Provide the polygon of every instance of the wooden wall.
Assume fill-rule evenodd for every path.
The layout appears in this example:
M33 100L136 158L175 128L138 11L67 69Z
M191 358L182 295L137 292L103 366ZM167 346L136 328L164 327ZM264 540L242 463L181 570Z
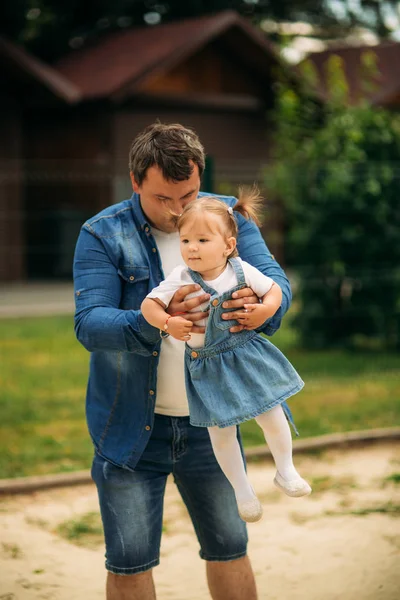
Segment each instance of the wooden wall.
M0 99L0 282L24 280L25 272L24 232L23 195L21 160L21 116L18 108L13 100L2 95Z
M112 149L110 145L109 124L110 116L99 106L95 106L49 112L36 111L27 118L28 126L25 136L26 178L25 201L27 240L27 269L29 277L37 279L51 277L61 279L71 277L74 247L82 223L108 205L111 199L112 173L110 167Z

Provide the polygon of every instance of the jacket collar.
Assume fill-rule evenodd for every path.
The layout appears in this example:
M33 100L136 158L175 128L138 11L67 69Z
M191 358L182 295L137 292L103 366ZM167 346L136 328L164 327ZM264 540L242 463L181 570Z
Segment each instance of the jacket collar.
M133 211L137 221L139 227L143 230L147 227L151 227L142 209L140 201L140 195L134 192L131 197L132 207L133 205Z

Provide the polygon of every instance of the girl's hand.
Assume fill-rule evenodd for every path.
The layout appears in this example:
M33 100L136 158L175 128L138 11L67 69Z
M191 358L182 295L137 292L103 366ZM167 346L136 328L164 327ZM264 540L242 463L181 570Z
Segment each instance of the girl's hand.
M168 329L165 331L177 340L186 342L190 340L191 336L190 334L193 326L192 322L180 316L170 317L168 320Z
M264 304L258 303L260 304L244 304L243 310L240 312L240 316L236 317L240 324L243 325L243 329L252 330L257 328L263 325L266 320L274 315L277 310Z
M196 325L196 322L206 318L209 314L208 312L204 312L200 310L195 312L188 312L192 309L198 307L210 298L210 294L204 294L185 300L185 297L189 294L201 289L198 284L192 284L183 286L177 290L172 298L166 311L170 314L178 313L186 313L186 319L191 321L194 324L192 333L205 333L205 327Z

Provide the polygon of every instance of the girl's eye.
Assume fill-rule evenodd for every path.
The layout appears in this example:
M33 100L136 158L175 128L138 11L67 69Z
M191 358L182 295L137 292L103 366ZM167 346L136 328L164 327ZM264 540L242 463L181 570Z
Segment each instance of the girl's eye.
M202 243L204 243L208 241L207 239L201 238L199 241Z
M182 240L181 241L182 244L187 244L188 242L188 240L186 239L184 239Z

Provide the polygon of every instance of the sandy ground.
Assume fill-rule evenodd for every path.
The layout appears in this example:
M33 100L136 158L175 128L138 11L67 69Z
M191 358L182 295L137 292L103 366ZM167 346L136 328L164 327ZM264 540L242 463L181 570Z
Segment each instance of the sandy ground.
M374 445L360 449L326 452L318 456L298 456L295 461L302 473L314 482L315 491L309 498L291 499L278 492L272 484L274 470L271 462L254 463L249 466L250 479L264 504L265 513L262 521L249 526L250 544L249 550L256 576L260 600L384 600L398 600L400 596L400 552L399 485L386 479L400 472L400 443ZM0 600L99 600L103 598L105 577L103 547L98 545L93 548L79 547L66 541L54 532L58 524L68 519L78 519L84 514L98 509L94 486L89 485L0 499ZM198 558L198 545L185 509L171 481L167 489L165 520L161 564L154 571L159 600L201 600L209 598L204 571L204 563ZM353 514L362 511L368 514Z

